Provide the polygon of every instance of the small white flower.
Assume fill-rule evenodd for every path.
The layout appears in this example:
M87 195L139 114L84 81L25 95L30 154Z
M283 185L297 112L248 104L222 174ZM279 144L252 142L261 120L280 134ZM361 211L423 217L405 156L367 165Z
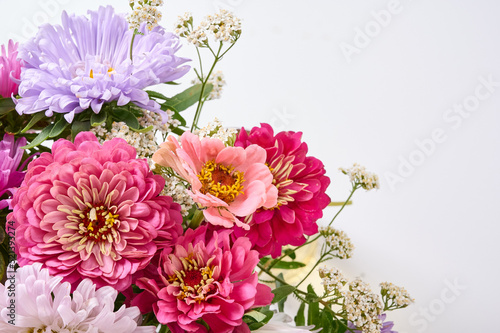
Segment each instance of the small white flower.
M355 163L352 167L347 169L345 168L340 168L339 170L350 177L350 181L354 184L358 184L362 186L365 190L378 189L380 188L380 183L378 175L374 173L366 171L365 167Z

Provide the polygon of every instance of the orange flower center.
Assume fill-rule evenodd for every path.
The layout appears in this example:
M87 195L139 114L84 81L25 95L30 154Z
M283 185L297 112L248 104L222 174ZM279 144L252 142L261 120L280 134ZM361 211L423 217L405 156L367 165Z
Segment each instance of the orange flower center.
M243 185L244 180L243 173L239 171L235 171L231 165L227 166L217 163L212 160L205 163L200 172L198 177L202 185L200 192L204 194L208 193L213 195L227 203L232 203L238 195L243 193Z

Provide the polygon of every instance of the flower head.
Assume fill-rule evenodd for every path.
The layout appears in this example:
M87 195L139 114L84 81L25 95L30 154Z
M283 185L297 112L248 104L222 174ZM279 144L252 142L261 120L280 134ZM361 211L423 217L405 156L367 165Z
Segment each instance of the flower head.
M116 101L118 106L132 102L141 107L162 114L166 120L166 113L162 112L158 103L149 99L148 95L143 89L151 85L172 81L181 77L189 70L189 66L180 66L188 60L175 55L180 46L176 36L157 27L149 31L143 24L139 30L143 34L136 36L133 48L133 63L130 58L129 51L133 34L125 18L114 13L112 6L98 8L97 12L89 11L90 18L62 13L62 26L42 25L35 38L23 45L19 52L20 58L25 61L26 67L22 70L19 91L20 97L16 109L21 114L30 114L45 110L46 117L57 113L64 114L66 121L71 122L75 115L90 108L95 113L99 113L104 103Z
M407 290L405 288L397 286L389 282L383 282L380 284L381 290L381 294L385 304L386 309L394 309L407 307L409 305L414 302Z
M269 305L273 297L271 290L268 286L258 283L258 276L254 269L259 262L258 253L250 249L252 245L246 237L239 238L231 245L229 234L231 230L213 231L207 231L206 225L193 230L189 228L184 236L179 237L174 250L166 249L161 253L159 271L163 283L159 284L153 279L142 278L138 280L138 286L145 289L147 293L157 296L157 302L153 304L154 311L159 322L168 325L173 332L206 332L205 327L198 322L200 319L207 323L212 332L231 332L237 327L244 325L242 318L246 310L256 307Z
M132 14L127 17L131 29L139 29L142 23L146 24L147 29L151 30L157 26L162 17L161 13L157 7L163 5L163 0L147 0L143 1L140 1L138 6L134 9L135 1L131 1L130 3L133 10Z
M8 46L3 45L1 46L0 67L0 97L7 98L12 95L17 95L18 91L18 83L12 79L19 79L21 71L22 63L17 59L18 51L18 43L15 43L11 40L9 40Z
M322 161L307 155L308 149L306 143L301 142L301 132L281 132L275 135L271 126L267 124L261 124L261 128L255 127L248 133L243 127L236 141L235 146L246 147L256 144L265 149L267 154L266 162L273 176L273 183L278 189L278 200L276 206L269 208L265 207L257 210L249 221L250 231L237 231L236 236L245 235L250 238L256 249L264 256L270 254L274 257L281 255L282 247L286 245L299 246L306 241L304 235L312 235L318 232L317 220L323 216L322 210L329 204L330 199L325 192L330 182L329 178L325 174L325 170Z
M256 145L251 145L245 148L237 147L226 147L221 140L212 138L201 138L189 132L185 132L180 138L181 144L171 135L167 140L153 156L153 161L160 165L170 167L191 184L190 194L199 207L204 208L203 213L205 218L209 223L229 228L235 224L247 230L248 226L237 217L245 218L261 207L270 208L277 204L277 189L272 183L272 176L268 168L265 164L266 154L265 150Z
M171 246L182 232L180 208L170 197L158 196L165 184L161 176L152 174L146 161L136 159L136 150L121 139L115 138L101 145L91 132L81 132L75 137L75 144L61 138L52 145L52 153L44 153L30 164L23 184L15 194L12 203L14 210L10 217L15 221L16 235L16 249L21 266L37 262L47 267L52 275L63 276L65 280L73 284L88 276L98 287L109 285L121 291L132 283L132 275L146 266L159 249Z
M372 292L370 286L366 283L359 279L349 282L348 289L341 292L341 293L344 298L343 310L347 313L347 318L356 328L361 329L363 333L380 333L383 326L380 317L382 315L383 305L379 295Z
M345 174L348 175L353 185L358 185L364 188L365 190L378 189L380 188L380 183L378 175L372 172L366 171L365 167L355 163L352 167L347 169L345 168L340 168L340 171Z
M24 151L21 147L26 144L26 138L21 138L16 141L13 135L5 134L2 141L0 141L0 198L2 198L5 193L13 194L16 187L20 186L25 174L23 171L18 170ZM8 206L10 200L4 199L0 201L0 210Z
M114 303L118 292L110 287L104 287L97 290L95 285L88 279L83 280L71 295L71 286L68 282L61 283L61 277L51 277L47 269L42 269L39 263L18 268L15 275L15 298L11 298L12 292L11 286L0 285L0 330L5 333L22 333L26 332L49 333L63 333L74 332L85 333L108 332L133 333L152 333L156 331L154 326L143 327L137 326L141 319L140 313L137 307L127 308L123 305L118 311L114 311ZM12 304L15 304L15 315L11 310ZM15 326L8 323L15 322Z
M347 259L351 257L354 249L354 246L350 239L344 231L338 230L334 228L329 226L330 227L320 227L319 231L321 235L325 237L326 244L330 247L332 255L341 259Z
M391 321L385 321L386 317L386 313L379 315L378 319L382 324L380 331L376 331L376 332L385 333L399 333L397 332L392 330L394 323ZM357 330L356 331L356 327L353 323L349 322L348 323L348 327L354 330L351 332L356 333L364 333L367 331Z
M325 267L319 268L319 275L322 280L322 284L326 292L336 295L340 295L340 292L347 283L347 279L344 276L340 270L335 267L329 268Z

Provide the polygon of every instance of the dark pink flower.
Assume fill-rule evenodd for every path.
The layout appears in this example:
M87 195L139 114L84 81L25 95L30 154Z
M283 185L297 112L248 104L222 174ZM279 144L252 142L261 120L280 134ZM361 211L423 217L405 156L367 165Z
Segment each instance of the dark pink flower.
M171 246L182 232L180 206L172 201L171 197L158 195L164 187L163 177L152 174L146 160L136 159L136 150L121 139L115 138L101 145L92 132L82 132L75 137L75 144L61 138L52 145L52 153L42 153L40 157L29 164L27 173L23 183L12 199L13 212L9 217L15 221L16 233L16 248L19 264L24 265L40 262L55 276L61 276L74 285L84 278L90 278L98 287L109 285L118 290L126 289L132 282L132 274L145 268L159 249Z
M18 51L18 43L15 43L11 40L9 40L8 46L3 45L1 46L0 67L0 97L7 98L11 97L12 94L17 95L18 93L18 83L11 79L20 79L21 68L22 66L20 60L17 59Z
M7 207L10 201L8 197L2 200L1 199L4 194L10 195L14 193L16 187L20 186L25 174L20 167L20 164L24 151L21 147L26 144L26 138L21 138L16 141L13 135L5 134L2 141L0 141L0 209Z
M307 155L308 149L307 144L301 141L302 132L281 132L275 135L271 126L267 124L261 124L261 128L255 127L248 133L243 127L238 136L234 146L245 147L255 144L266 149L267 155L266 163L269 167L273 176L273 183L278 189L278 202L275 207L268 209L261 208L254 213L249 223L250 231L236 229L234 236L248 236L255 248L262 256L271 254L274 258L281 255L282 246L288 245L299 246L305 242L305 235L312 235L318 232L317 220L323 216L322 210L330 203L330 198L325 192L331 180L326 176L323 163L316 158Z
M158 270L161 280L161 284L155 279L141 278L136 284L158 300L152 305L159 323L167 324L173 333L190 332L207 332L207 329L200 323L202 319L210 328L210 332L219 332L248 331L248 327L243 323L242 318L245 312L249 309L270 304L273 297L271 290L268 286L258 283L258 276L254 269L259 261L259 255L257 251L251 250L251 244L247 237L240 237L231 246L230 237L230 230L208 231L205 225L195 230L187 229L185 236L180 236L174 249L164 249L160 256L160 265Z

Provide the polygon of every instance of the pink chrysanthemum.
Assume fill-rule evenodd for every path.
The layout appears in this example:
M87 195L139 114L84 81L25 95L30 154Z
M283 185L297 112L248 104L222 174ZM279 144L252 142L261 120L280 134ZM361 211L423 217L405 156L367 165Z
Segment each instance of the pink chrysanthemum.
M21 138L16 141L13 135L5 134L2 141L0 141L0 210L8 206L10 200L7 198L14 192L15 188L21 185L25 173L21 170L20 165L24 151L21 147L26 144L26 138ZM5 195L9 196L3 199L1 198Z
M329 178L325 174L325 170L321 161L313 157L307 156L308 149L306 143L301 142L301 132L281 132L275 135L271 126L267 124L261 124L261 128L255 127L248 134L243 127L236 141L234 146L245 147L255 144L266 149L267 155L266 162L270 169L273 176L273 183L278 189L278 204L270 209L259 209L254 213L250 222L250 231L236 230L235 235L240 236L245 235L253 242L254 248L263 256L271 254L274 258L281 255L282 246L288 245L299 246L305 242L305 235L312 235L318 232L317 220L323 216L322 210L330 203L330 199L325 192L330 182Z
M11 97L12 94L17 95L18 93L18 84L12 78L16 79L20 78L22 63L17 59L18 51L18 43L15 43L11 40L9 40L8 46L3 45L1 46L0 67L0 97L7 98Z
M203 211L205 219L212 224L230 228L235 224L247 230L247 225L236 217L245 218L261 207L269 208L275 206L277 202L277 189L272 183L272 175L265 163L266 159L266 153L264 149L256 145L250 145L245 148L237 147L226 147L220 139L206 138L201 139L192 133L186 132L181 136L181 145L172 135L168 139L154 155L153 160L160 165L170 167L191 184L191 188L189 192L193 199Z
M54 275L63 276L66 282L74 283L88 276L98 287L109 285L121 291L132 283L132 275L146 266L159 248L170 246L182 232L180 208L170 197L158 195L164 187L164 178L152 174L145 159L136 160L136 150L121 139L115 138L101 145L92 132L82 132L76 136L74 144L64 139L57 140L52 147L52 154L46 152L29 164L24 182L12 199L13 212L9 217L15 221L16 233L16 249L20 266L40 262Z
M18 269L7 282L5 286L0 284L0 331L4 333L23 333L27 332L46 333L67 333L71 332L86 333L108 332L131 333L154 333L157 329L153 326L138 327L138 323L142 319L138 308L122 306L118 311L114 311L114 303L118 292L111 287L103 287L96 291L96 286L88 279L83 280L71 295L71 285L66 282L61 284L61 277L51 277L47 269L42 269L40 264L32 264Z
M189 229L184 236L180 237L174 250L165 249L161 254L159 273L162 281L161 285L157 283L155 279L140 278L136 284L158 298L153 307L156 316L160 323L167 324L173 333L190 332L208 332L200 320L204 321L210 328L210 332L217 332L221 333L237 331L242 332L249 331L248 326L241 321L244 313L249 309L270 304L273 298L273 294L268 286L258 283L258 276L254 269L259 261L259 255L257 251L251 250L251 242L245 237L238 238L231 247L230 242L230 230L207 232L207 227L203 226L195 230Z

